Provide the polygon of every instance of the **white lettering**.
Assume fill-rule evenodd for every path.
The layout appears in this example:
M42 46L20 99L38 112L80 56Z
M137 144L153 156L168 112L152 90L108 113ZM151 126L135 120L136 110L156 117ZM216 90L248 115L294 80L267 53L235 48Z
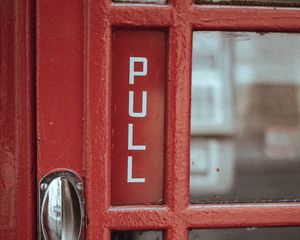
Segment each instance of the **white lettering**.
M147 108L147 92L145 91L142 92L142 111L140 112L134 112L134 91L129 91L129 116L134 117L144 117L146 116Z
M128 156L127 174L127 182L130 183L143 183L145 182L145 178L133 178L132 175L132 156Z
M147 74L147 58L141 57L130 57L129 75L129 84L134 84L134 77L137 76L146 76ZM141 71L135 71L135 63L136 63L139 62L143 63L143 70Z
M133 124L129 123L128 126L128 150L146 150L146 146L144 145L133 145Z
M148 62L147 58L143 57L130 57L129 62L129 84L134 84L134 80L135 76L145 76L147 75L148 65L147 67ZM135 112L134 109L134 91L129 91L129 107L128 112L130 117L145 117L147 114L147 91L142 91L142 108L140 112ZM145 178L134 178L133 175L133 160L132 156L128 156L127 173L127 182L130 183L143 183L145 182ZM134 145L133 142L133 124L129 122L128 127L128 150L146 150L146 145ZM135 70L135 63L142 63L142 70L136 71Z

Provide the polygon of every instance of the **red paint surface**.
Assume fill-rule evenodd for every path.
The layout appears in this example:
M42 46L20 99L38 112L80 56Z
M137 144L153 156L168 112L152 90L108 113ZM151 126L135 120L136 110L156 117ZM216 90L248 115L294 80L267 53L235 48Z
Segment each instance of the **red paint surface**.
M84 49L83 44L83 6L82 1L76 0L70 0L60 4L51 1L41 2L37 2L37 123L38 145L38 180L49 172L59 168L69 169L78 173L82 174L83 169L82 165L84 134L83 128L85 119L83 110L84 94L84 88L83 73L84 69L83 60L83 53Z
M188 228L198 228L261 226L279 226L300 225L300 204L288 203L283 204L205 205L189 206L189 189L190 89L192 30L274 31L293 32L300 32L300 17L299 10L267 7L240 7L196 6L189 0L172 0L167 6L112 4L110 0L90 0L83 4L78 1L68 1L63 4L59 1L39 1L37 25L40 33L38 43L38 56L40 63L38 70L42 81L41 92L41 115L39 131L41 142L39 159L41 165L40 174L51 168L60 166L76 168L84 174L86 186L87 239L99 239L110 240L110 229L124 230L135 229L158 229L166 231L166 240L188 240ZM123 28L164 29L169 35L167 56L168 64L167 81L165 153L165 173L164 192L165 206L111 207L111 154L111 103L112 31L114 27ZM56 120L62 120L61 126L51 130L49 125L44 125L53 115ZM64 143L69 152L63 159L59 159ZM78 123L82 114L86 123ZM49 135L56 144L47 141ZM65 94L68 100L66 103L62 102ZM83 134L74 132L82 128ZM72 123L70 116L74 117L75 123ZM62 75L61 82L57 79ZM67 60L70 55L71 62Z
M87 231L89 239L109 239L109 229L125 230L140 229L160 229L166 231L166 240L188 240L188 228L198 228L258 226L283 226L300 224L300 220L297 216L300 211L299 205L285 204L219 205L213 205L189 206L189 144L190 88L192 29L206 30L267 31L300 31L300 19L299 10L266 8L260 7L238 7L198 6L192 5L191 1L174 0L168 5L159 7L142 5L136 6L130 6L123 4L115 4L111 5L109 0L101 1L91 0L87 6L88 62L88 70L87 74L88 86L88 144L87 173L90 184L87 190L89 200L87 210L89 215L90 223ZM111 28L115 26L121 27L166 28L169 33L167 98L166 113L166 164L165 199L166 207L153 206L117 207L110 208L110 173L111 169L110 158L110 140L111 127L108 115L110 111L110 85L111 81L110 70L112 56L110 51L111 47ZM98 191L108 193L99 196ZM97 111L99 105L103 107L101 111Z
M145 204L161 204L163 201L164 155L165 121L165 87L167 78L166 73L166 55L167 51L166 40L166 35L164 31L140 30L135 31L125 30L117 30L113 32L112 40L112 74L111 89L112 93L111 100L111 130L112 134L111 139L111 163L112 205ZM134 76L134 84L129 84L129 65L130 57L141 57L147 59L147 72L146 76ZM138 113L142 112L142 92L147 91L146 117L135 117L129 116L129 91L133 91L134 95L134 111ZM146 150L128 150L128 124L132 124L133 128L133 145L144 145ZM128 182L127 169L127 162L128 156L132 157L132 178L144 178L145 182L136 183L134 182ZM134 71L143 71L143 63L135 63L135 67Z
M33 22L34 12L34 4L30 1L24 1L2 0L0 4L0 99L0 239L12 240L19 239L35 239L36 217L35 165L34 106L34 30Z
M14 81L14 68L8 66L14 64L14 55L8 52L13 52L14 42L14 26L13 9L11 9L11 4L1 2L1 7L5 12L1 12L1 18L7 21L5 26L3 21L1 21L1 85L0 89L1 93L0 108L0 125L1 129L0 148L0 158L1 156L0 164L1 168L0 183L0 189L1 193L0 198L0 236L4 238L6 234L9 239L16 239L16 232L11 230L16 226L16 216L15 203L17 202L18 196L14 187L18 182L15 178L17 171L15 168L18 160L17 151L17 140L15 135L17 131L16 114L17 101L15 97L15 93L16 85Z

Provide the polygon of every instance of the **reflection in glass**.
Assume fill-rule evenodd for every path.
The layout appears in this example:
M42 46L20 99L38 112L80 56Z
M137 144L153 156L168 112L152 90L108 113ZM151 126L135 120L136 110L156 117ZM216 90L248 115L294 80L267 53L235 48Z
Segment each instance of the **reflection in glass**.
M161 231L113 231L111 234L111 240L163 240L163 232Z
M265 228L247 228L225 229L195 229L189 232L189 240L229 240L298 240L300 235L300 227L267 227Z
M269 201L294 201L300 199L300 191L299 187L300 181L300 34L270 33L266 34L239 32L194 32L193 41L192 98L191 121L191 148L190 152L191 170L191 202L246 202Z
M113 2L117 2L128 3L151 3L162 4L166 4L167 2L167 0L113 0Z
M292 7L300 7L300 0L195 0L196 3L203 4L214 4L233 5L248 5L267 6L273 6Z

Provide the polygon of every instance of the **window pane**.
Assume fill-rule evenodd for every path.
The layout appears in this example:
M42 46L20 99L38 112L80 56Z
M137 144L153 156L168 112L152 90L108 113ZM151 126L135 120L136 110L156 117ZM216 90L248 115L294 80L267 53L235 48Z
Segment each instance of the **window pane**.
M196 3L201 4L214 4L233 5L248 5L267 6L273 6L292 7L300 7L300 0L195 0Z
M300 227L269 227L267 228L247 228L237 229L239 228L233 229L197 229L190 231L189 238L191 240L223 240L227 239L236 240L298 240L300 235Z
M111 235L111 240L163 240L163 232L161 231L113 231Z
M191 203L208 202L248 202L271 201L298 201L300 197L300 135L300 34L270 33L266 34L238 32L194 32L193 49L191 131Z
M128 3L154 3L163 4L167 3L167 0L113 0L113 2L117 2Z

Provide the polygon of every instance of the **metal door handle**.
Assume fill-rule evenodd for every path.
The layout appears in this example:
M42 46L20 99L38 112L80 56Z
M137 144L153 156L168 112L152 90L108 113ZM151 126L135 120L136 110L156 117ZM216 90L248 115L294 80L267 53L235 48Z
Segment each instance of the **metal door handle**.
M46 176L42 179L40 185L40 231L40 239L45 240L77 240L82 239L83 233L84 205L83 196L83 183L81 178L73 172L67 171L56 172Z

